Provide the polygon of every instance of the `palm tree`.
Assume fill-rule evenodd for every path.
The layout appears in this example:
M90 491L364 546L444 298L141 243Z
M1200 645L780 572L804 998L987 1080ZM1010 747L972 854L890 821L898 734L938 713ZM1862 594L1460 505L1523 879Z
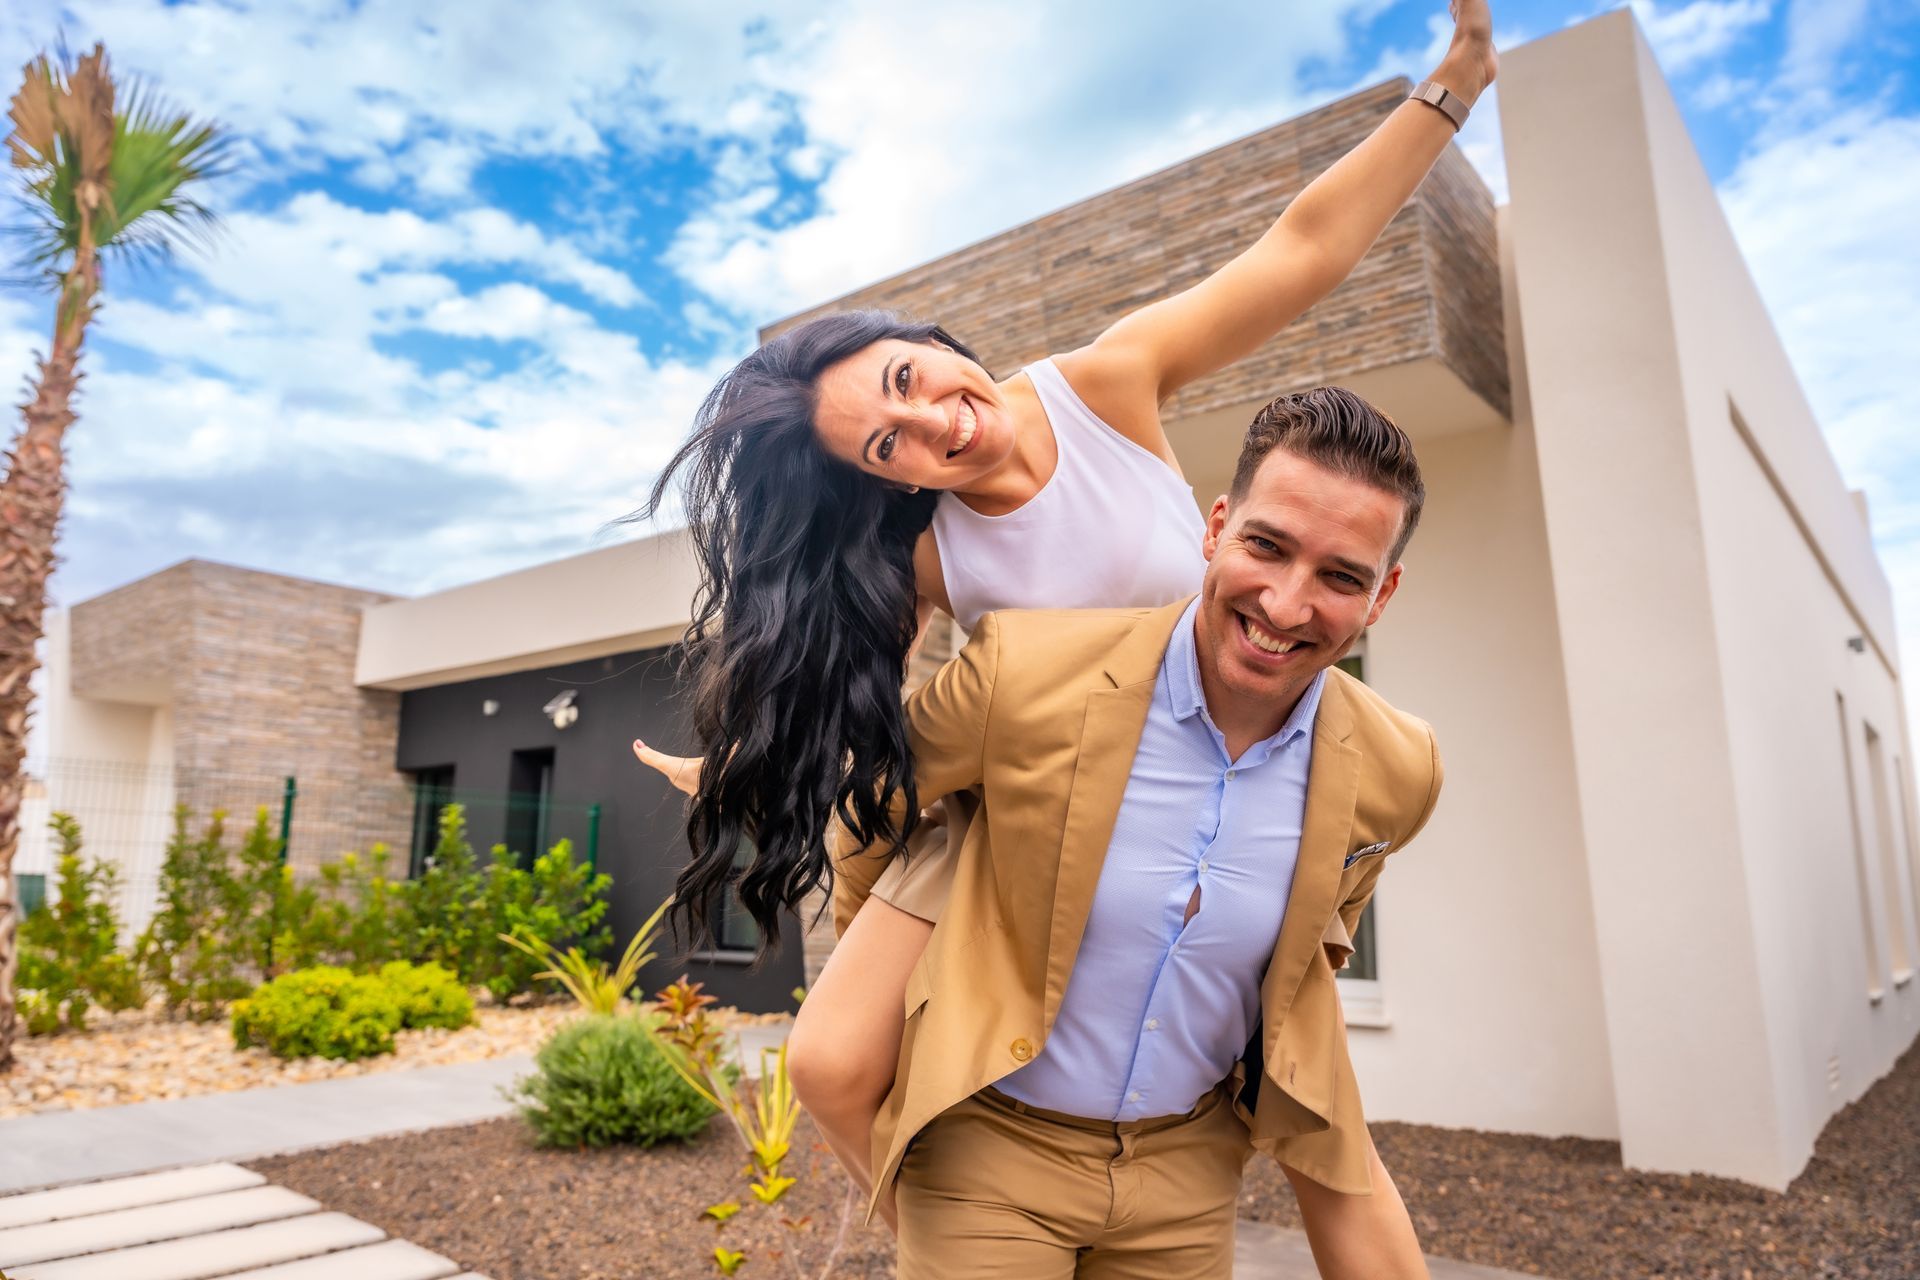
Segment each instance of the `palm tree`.
M15 1028L16 909L12 865L18 841L30 691L64 492L64 434L76 416L72 408L83 342L100 300L102 258L164 261L176 246L212 232L214 215L185 192L224 167L227 142L216 127L167 110L138 83L130 83L121 108L104 47L77 59L41 55L23 67L23 83L11 102L7 146L13 168L21 172L23 263L57 296L51 352L41 360L0 483L0 1072L11 1067Z

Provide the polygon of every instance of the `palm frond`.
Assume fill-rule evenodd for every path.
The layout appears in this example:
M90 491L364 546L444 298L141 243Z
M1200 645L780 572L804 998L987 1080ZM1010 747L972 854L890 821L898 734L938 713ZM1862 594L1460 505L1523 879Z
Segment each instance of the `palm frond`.
M117 108L103 49L97 48L77 62L41 57L24 68L22 87L13 99L8 147L15 168L22 171L21 194L26 214L14 231L22 242L21 265L47 271L56 282L80 245L83 210L91 209L93 242L102 254L137 262L163 262L179 248L208 248L219 221L194 195L194 185L229 171L231 143L220 127L172 109L142 80L128 80ZM111 114L104 125L100 114L102 103Z

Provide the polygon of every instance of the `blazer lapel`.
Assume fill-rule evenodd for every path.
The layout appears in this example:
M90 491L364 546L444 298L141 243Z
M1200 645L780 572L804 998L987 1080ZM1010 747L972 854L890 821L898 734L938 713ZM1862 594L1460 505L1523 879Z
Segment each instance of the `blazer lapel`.
M1316 720L1313 752L1302 832L1292 884L1279 937L1263 983L1261 1004L1265 1027L1262 1059L1269 1058L1291 1001L1334 912L1356 806L1362 753L1349 742L1353 723L1345 689L1330 672Z
M1104 670L1110 687L1097 688L1089 694L1060 843L1048 945L1044 999L1044 1030L1049 1033L1070 977L1138 747L1171 633L1189 603L1184 599L1143 616L1124 642L1115 648Z

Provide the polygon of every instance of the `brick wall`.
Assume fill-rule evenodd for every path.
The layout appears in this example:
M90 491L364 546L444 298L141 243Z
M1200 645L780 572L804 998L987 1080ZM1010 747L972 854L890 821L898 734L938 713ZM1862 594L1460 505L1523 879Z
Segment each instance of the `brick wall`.
M227 808L236 824L251 821L256 806L269 805L277 825L285 776L298 779L290 859L302 867L378 841L399 845L400 864L410 832L411 801L404 776L395 769L399 694L358 689L353 682L361 611L391 596L198 560L188 561L73 607L70 681L75 695L110 700L163 701L171 705L176 796L201 819L214 808Z

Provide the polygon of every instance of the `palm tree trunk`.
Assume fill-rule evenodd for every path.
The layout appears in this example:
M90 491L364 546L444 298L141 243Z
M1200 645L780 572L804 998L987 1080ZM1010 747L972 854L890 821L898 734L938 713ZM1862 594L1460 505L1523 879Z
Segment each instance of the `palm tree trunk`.
M17 968L17 897L12 869L17 846L24 785L23 766L31 697L30 678L37 666L37 645L42 635L47 582L54 563L55 536L64 497L64 433L75 417L70 404L80 376L76 368L91 298L72 311L56 336L52 355L41 364L31 400L23 407L24 422L10 450L6 475L0 482L0 1073L11 1069L17 1024L14 984Z

